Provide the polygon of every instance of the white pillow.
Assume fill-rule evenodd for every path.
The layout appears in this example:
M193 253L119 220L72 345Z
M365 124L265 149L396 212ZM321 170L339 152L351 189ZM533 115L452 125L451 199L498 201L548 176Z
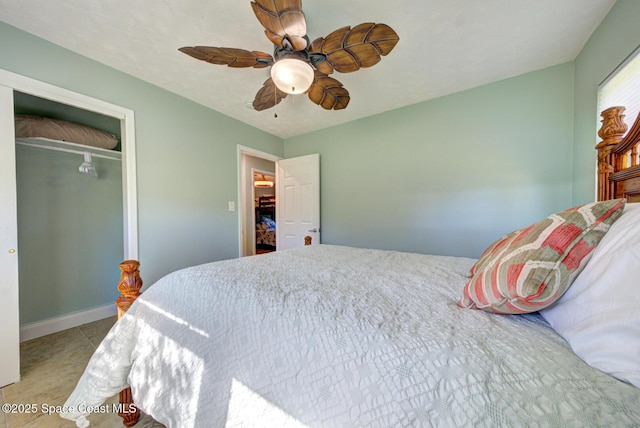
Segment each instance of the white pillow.
M595 249L591 259L562 298L549 308L539 311L542 315L558 333L564 337L577 355L590 365L619 379L630 383L640 389L640 203L628 203L621 217L614 223Z

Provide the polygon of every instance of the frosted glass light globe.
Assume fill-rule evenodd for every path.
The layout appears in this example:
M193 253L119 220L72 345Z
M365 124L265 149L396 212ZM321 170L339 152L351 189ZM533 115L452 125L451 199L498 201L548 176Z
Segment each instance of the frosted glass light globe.
M279 60L272 65L271 70L271 77L278 89L289 94L300 94L306 92L313 82L314 76L314 71L310 64L302 60L294 58L285 58Z

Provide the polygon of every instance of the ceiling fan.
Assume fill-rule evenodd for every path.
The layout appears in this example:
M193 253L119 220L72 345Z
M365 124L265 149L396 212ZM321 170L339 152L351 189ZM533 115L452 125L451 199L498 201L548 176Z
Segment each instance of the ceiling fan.
M199 46L179 48L181 52L203 61L235 68L245 67L262 68L271 67L271 77L266 80L253 101L253 109L260 111L271 108L279 103L290 94L307 93L310 100L328 110L338 110L346 108L350 100L349 92L339 81L329 76L335 71L347 73L375 65L396 46L399 38L393 29L384 24L364 23L352 28L348 26L340 28L324 38L320 37L310 43L307 33L305 16L302 10L302 0L256 0L251 2L254 13L265 29L266 36L275 45L273 56L267 53L234 48Z

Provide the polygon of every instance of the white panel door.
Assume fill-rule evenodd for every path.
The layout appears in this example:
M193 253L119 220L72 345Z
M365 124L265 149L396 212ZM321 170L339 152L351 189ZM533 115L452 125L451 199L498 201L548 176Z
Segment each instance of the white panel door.
M283 250L303 246L305 236L312 236L312 244L320 244L320 182L319 153L300 157L281 160L277 162L276 174L276 202L277 206L276 223L276 250Z
M2 302L2 310L0 310L0 387L19 381L19 322L17 229L17 211L15 145L13 95L13 89L0 85L0 273L0 298Z

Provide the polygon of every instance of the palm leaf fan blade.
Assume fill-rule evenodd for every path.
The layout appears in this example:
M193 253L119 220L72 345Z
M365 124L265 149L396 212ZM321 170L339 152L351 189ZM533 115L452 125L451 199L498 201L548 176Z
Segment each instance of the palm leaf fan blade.
M326 74L329 69L344 73L353 72L376 64L381 60L381 56L387 55L395 46L400 39L395 31L385 24L365 23L352 28L344 27L331 33L325 38L316 39L311 45L311 52L320 52L326 56L327 65L319 64L318 69Z
M250 2L255 15L264 28L266 36L277 46L282 47L285 39L290 42L294 50L299 51L304 50L307 46L307 42L304 37L307 30L305 17L301 7L301 1L297 0L260 0Z
M313 83L308 92L308 96L311 101L327 110L340 110L346 108L350 100L350 95L346 88L343 87L342 83L333 78L317 72Z
M271 78L269 78L264 82L263 86L257 93L253 102L253 108L258 111L266 110L280 103L287 95L286 93L278 89Z
M210 63L220 65L227 65L228 67L241 68L251 67L256 68L263 68L273 64L273 57L268 53L256 51L249 51L241 49L217 47L199 46L194 47L183 47L178 50L197 59Z

